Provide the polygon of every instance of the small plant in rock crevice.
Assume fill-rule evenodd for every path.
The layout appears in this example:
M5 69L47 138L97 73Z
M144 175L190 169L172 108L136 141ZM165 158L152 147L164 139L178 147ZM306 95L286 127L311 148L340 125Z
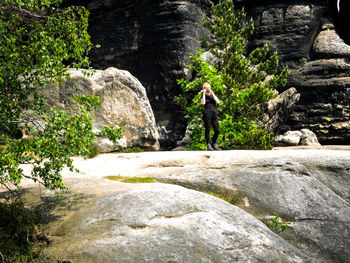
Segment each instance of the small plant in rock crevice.
M276 213L275 211L274 216L270 221L266 223L270 228L278 233L280 233L287 229L288 227L287 223L281 218L279 216L277 212Z

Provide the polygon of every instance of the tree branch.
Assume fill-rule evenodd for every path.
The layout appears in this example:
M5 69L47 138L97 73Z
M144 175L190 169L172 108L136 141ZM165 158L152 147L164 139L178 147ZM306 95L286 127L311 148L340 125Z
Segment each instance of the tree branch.
M19 14L19 15L23 20L23 22L37 22L42 23L46 22L47 18L44 16L37 14L34 13L25 9L15 7L15 6L8 4L3 4L1 5L0 6L0 11L4 13L6 15L4 16L9 16L12 14Z

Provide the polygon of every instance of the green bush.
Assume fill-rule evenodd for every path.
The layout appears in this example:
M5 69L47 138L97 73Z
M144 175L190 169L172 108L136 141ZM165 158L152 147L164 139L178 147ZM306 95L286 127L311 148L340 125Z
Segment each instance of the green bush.
M26 208L22 202L18 201L13 201L9 203L0 203L0 250L5 262L30 262L38 255L45 244L45 240L40 236L36 229L36 226L39 221L39 215L36 211Z
M200 101L203 82L209 82L221 102L218 106L218 115L221 132L218 141L224 149L242 148L247 149L270 149L273 137L265 128L258 125L259 120L261 119L266 102L275 96L275 89L284 86L289 73L286 67L278 74L279 61L276 53L269 55L269 50L266 45L247 54L248 38L253 34L254 28L252 21L247 21L244 10L235 11L233 0L222 0L212 8L212 20L204 22L211 32L214 40L210 43L203 41L205 47L218 58L219 63L213 65L205 61L202 57L203 52L200 50L190 57L188 67L192 72L194 79L190 81L183 79L177 80L183 91L183 94L175 98L175 102L183 107L188 123L188 127L192 134L189 149L205 149L204 130L202 116L203 106Z
M74 171L72 156L79 155L87 158L91 153L91 147L96 137L92 130L93 117L91 111L102 103L98 97L85 95L77 96L70 102L76 107L70 112L53 107L49 109L45 106L45 97L39 94L38 87L47 88L53 83L62 82L70 77L68 68L82 68L89 69L89 61L87 55L92 46L87 30L89 12L83 7L72 6L63 9L59 7L63 0L47 0L43 1L25 0L2 0L0 6L0 143L5 146L0 148L0 184L5 185L11 184L18 186L24 176L42 184L49 189L65 188L60 173L65 166ZM103 128L102 133L107 136L116 144L122 133L121 128ZM29 164L33 168L30 175L24 175L20 164ZM21 138L20 130L26 130L32 135L25 139ZM85 75L90 76L91 71L84 71Z

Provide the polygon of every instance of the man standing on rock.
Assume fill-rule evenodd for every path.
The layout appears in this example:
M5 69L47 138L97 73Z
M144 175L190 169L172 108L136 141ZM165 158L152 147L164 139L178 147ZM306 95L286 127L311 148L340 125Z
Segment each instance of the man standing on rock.
M205 137L207 145L207 150L210 151L216 150L220 150L221 149L216 146L216 142L220 131L219 128L219 124L217 116L217 111L216 104L220 102L219 100L211 89L211 85L208 83L204 83L203 86L203 95L201 100L201 104L205 105L204 113L203 114L203 118L205 129ZM211 124L213 126L214 134L210 143L210 128Z

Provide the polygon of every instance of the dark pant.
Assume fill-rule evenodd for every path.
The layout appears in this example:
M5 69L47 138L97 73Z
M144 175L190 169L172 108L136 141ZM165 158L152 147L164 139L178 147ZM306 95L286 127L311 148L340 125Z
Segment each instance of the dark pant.
M213 111L205 111L203 115L203 119L205 128L205 135L206 143L209 144L210 144L210 126L212 125L214 132L214 134L212 138L212 144L215 144L217 140L220 131L219 128L219 124L217 116L217 113Z

